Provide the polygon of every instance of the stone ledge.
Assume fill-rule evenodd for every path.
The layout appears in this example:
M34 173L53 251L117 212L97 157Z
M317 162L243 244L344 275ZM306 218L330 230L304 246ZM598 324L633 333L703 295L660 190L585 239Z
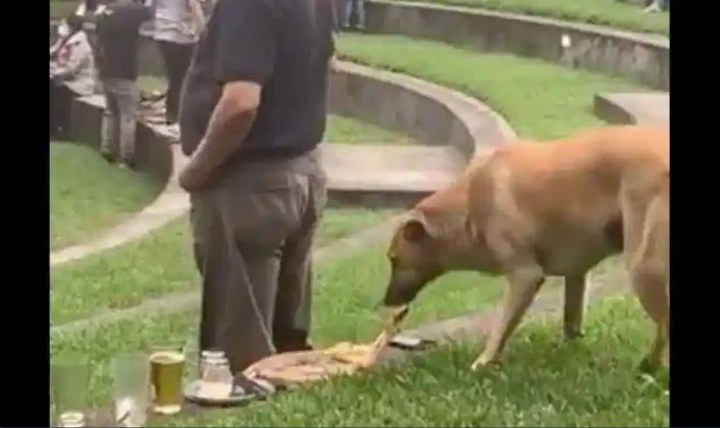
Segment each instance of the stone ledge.
M89 146L99 151L100 145L101 124L105 98L101 95L91 94L91 86L85 82L58 83L50 81L50 111L51 137ZM136 167L141 171L149 172L158 178L163 183L167 183L173 171L173 155L171 149L172 141L168 136L155 131L152 126L138 121L136 144Z
M606 93L596 94L594 98L594 114L607 122L619 124L646 125L669 128L669 93L656 92L658 93Z
M468 160L483 148L505 143L516 138L515 133L503 118L486 105L475 99L459 92L409 76L391 72L378 70L344 61L337 61L332 73L329 108L332 113L357 118L385 128L408 134L421 143L434 146L445 145L454 147Z
M574 67L632 77L651 87L664 90L669 88L670 65L669 60L669 39L656 35L646 35L586 24L574 23L549 18L537 17L458 6L431 5L412 2L374 0L367 4L367 27L370 33L388 33L435 40L469 47L482 52L504 52L556 62ZM569 35L572 42L571 48L563 49L560 43L562 35Z

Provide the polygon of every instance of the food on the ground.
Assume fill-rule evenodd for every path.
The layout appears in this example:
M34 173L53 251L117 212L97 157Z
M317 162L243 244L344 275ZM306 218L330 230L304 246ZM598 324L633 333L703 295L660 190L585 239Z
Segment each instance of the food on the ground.
M397 333L399 329L400 324L409 313L409 305L405 305L398 307L390 308L391 312L389 321L383 330L373 343L369 345L354 345L348 342L342 342L324 351L337 360L349 363L355 366L363 368L368 367L375 363L380 353Z
M324 379L335 374L352 373L359 369L368 367L375 363L380 352L398 332L400 324L410 311L406 305L401 307L391 308L389 319L382 332L372 344L355 344L348 342L341 342L325 350L296 352L273 355L257 362L245 370L244 374L249 378L263 378L274 382L285 383L299 383Z

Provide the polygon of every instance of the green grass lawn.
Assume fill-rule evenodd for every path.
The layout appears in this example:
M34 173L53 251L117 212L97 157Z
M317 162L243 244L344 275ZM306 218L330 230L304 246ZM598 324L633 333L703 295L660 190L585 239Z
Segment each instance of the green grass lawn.
M646 351L653 329L633 296L601 302L590 310L586 338L574 343L562 343L556 318L522 327L513 339L507 351L504 366L477 373L469 372L469 366L481 349L479 345L458 344L431 352L410 363L387 368L360 375L341 377L277 396L266 403L257 402L244 409L209 412L199 417L166 419L165 424L176 426L467 426L669 426L669 406L666 388L650 379L637 380L636 364Z
M90 316L105 309L127 308L140 304L144 299L163 296L170 293L189 290L197 286L198 275L195 267L187 218L183 217L139 240L124 245L116 249L50 269L51 284L50 303L51 324L56 325ZM355 231L389 218L397 211L391 210L371 210L336 208L327 208L316 237L316 246L326 245L333 240L341 238Z
M642 13L643 8L635 5L623 3L616 0L467 0L408 0L429 3L474 7L500 11L548 17L585 23L609 26L632 31L663 34L669 35L669 13Z
M161 189L162 184L149 174L125 170L110 165L94 150L86 146L53 142L50 146L50 248L56 249L83 241L105 229L119 223L133 214L152 201Z
M319 346L326 346L341 340L368 341L375 337L381 327L381 320L374 308L383 295L388 273L388 265L382 246L364 250L356 254L317 269L314 285L313 308L313 341ZM133 320L122 321L81 333L68 334L56 333L51 334L51 354L54 359L70 353L82 353L90 358L96 370L96 381L91 388L95 406L107 402L111 381L107 368L111 358L119 352L146 349L154 343L188 343L189 348L193 350L197 317L195 311L161 316L148 316ZM407 326L414 326L434 320L442 319L485 308L497 301L502 292L501 279L485 277L475 273L459 273L446 276L425 291L408 318ZM123 292L122 284L109 283L106 278L104 287L115 288L114 297ZM51 309L55 305L69 306L69 302L61 302L51 297ZM91 298L92 292L75 289L76 294ZM140 266L137 260L127 262L128 266ZM154 282L143 281L145 286L151 286ZM115 277L124 275L118 269ZM93 284L103 280L87 281ZM156 281L165 281L157 276ZM183 262L176 260L176 265Z
M523 58L505 54L482 54L436 42L415 40L399 36L360 35L346 34L338 39L339 53L343 58L370 66L403 73L443 85L471 95L483 101L507 119L519 135L530 138L547 139L562 137L580 128L605 124L593 114L592 105L594 95L599 92L645 90L647 89L626 79L580 70L576 70L539 60Z
M329 115L324 141L341 144L412 144L411 138L398 133L387 130L372 124L367 123L354 119L336 115Z
M330 381L279 394L267 402L257 402L245 408L209 411L198 417L176 417L153 422L156 427L162 424L174 426L668 426L668 401L664 386L649 379L637 379L636 365L647 349L653 330L634 297L620 297L591 306L586 326L586 338L573 343L564 343L561 338L558 318L554 315L539 323L526 323L518 330L507 350L504 366L477 373L469 372L469 365L482 349L482 345L461 343L445 346L417 358L411 363L393 366L353 376L339 377ZM109 369L111 358L119 352L149 348L158 343L192 343L196 334L197 316L185 313L123 321L91 333L50 337L52 358L79 353L88 356L93 364L94 374L89 393L94 406L109 405L112 380ZM340 316L333 319L334 329L345 329L350 337L360 327L366 340L377 332L377 327ZM335 340L332 329L319 329L314 332L319 339ZM326 301L319 301L315 313L328 309ZM446 316L455 311L449 309L453 301L446 300ZM458 283L445 285L459 289L470 285ZM428 313L413 322L433 320ZM320 294L330 296L331 291L318 286ZM430 301L427 297L418 302L423 305Z
M50 19L63 19L67 17L77 9L79 2L77 1L50 1L49 6L49 15Z

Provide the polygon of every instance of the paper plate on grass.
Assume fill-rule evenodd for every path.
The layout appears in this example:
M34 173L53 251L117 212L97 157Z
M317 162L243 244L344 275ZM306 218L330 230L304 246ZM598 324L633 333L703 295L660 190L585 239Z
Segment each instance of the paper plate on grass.
M275 392L275 386L266 380L262 379L243 379L241 383L237 379L235 384L213 382L211 383L198 379L187 384L184 389L185 398L189 401L200 405L209 406L234 406L241 405L253 400L265 397Z

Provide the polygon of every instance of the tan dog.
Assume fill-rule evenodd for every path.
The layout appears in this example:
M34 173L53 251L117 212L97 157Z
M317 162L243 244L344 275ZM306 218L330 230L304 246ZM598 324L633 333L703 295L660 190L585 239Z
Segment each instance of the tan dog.
M666 131L634 126L585 130L569 138L552 142L523 142L506 146L476 158L455 184L421 201L410 213L410 219L402 224L394 235L388 255L392 266L392 275L383 303L391 307L408 304L426 284L450 270L472 270L506 275L508 280L502 318L494 329L483 353L472 365L473 370L498 360L506 342L530 305L547 274L565 278L564 332L567 339L580 336L585 303L587 272L608 256L622 252L631 277L632 286L642 305L657 327L655 341L640 367L647 372L661 364L669 339L669 136Z

